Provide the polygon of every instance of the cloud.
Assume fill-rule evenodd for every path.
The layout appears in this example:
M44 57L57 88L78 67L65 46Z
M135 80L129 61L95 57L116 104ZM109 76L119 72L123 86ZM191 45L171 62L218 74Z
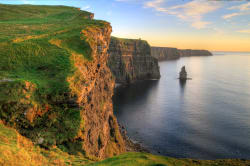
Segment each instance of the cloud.
M227 9L232 10L238 10L238 11L233 13L222 16L223 19L231 19L232 17L244 15L249 15L250 13L250 2L242 4L241 5L233 6Z
M250 9L250 2L240 5L231 7L228 9L237 9L241 11L249 11Z
M90 8L90 6L89 5L81 7L81 10L89 10Z
M235 16L239 16L241 14L239 13L232 13L230 14L225 15L224 14L223 19L229 19Z
M164 7L164 6L167 1L165 0L153 0L146 2L144 5L145 8L151 8L158 12L177 16L179 18L190 23L192 27L199 29L207 27L205 26L209 24L212 22L204 21L203 20L203 16L207 14L216 10L221 7L219 2L215 2L203 0L194 0L190 2L185 3L185 4L168 7Z
M22 0L20 1L24 4L33 4L37 2L34 1L26 0Z
M245 33L249 33L250 35L250 29L246 29L244 30L240 30L236 32Z

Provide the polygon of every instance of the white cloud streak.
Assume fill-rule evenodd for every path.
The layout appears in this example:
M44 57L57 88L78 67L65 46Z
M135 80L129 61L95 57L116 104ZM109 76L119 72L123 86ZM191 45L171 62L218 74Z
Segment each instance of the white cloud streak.
M242 4L241 5L233 6L227 9L232 10L239 10L236 12L232 13L222 16L223 19L230 19L237 16L245 15L249 15L250 13L250 2Z
M166 2L166 0L152 0L150 1L145 3L144 6L146 8L151 8L158 12L177 16L179 18L190 23L192 27L199 29L207 27L205 26L209 24L212 22L205 21L203 20L203 16L220 8L221 6L219 2L215 2L203 0L194 0L190 2L180 5L173 6L169 7L163 7Z
M81 10L89 10L90 8L90 6L89 5L81 7Z

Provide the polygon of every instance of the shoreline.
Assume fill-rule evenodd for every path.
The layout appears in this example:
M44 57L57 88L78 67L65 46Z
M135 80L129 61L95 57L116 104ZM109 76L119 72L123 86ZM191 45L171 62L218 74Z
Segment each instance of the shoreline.
M143 145L139 143L135 143L137 142L131 140L127 135L127 131L125 127L123 126L118 122L120 132L125 142L126 152L138 152L151 153L147 148L143 147Z

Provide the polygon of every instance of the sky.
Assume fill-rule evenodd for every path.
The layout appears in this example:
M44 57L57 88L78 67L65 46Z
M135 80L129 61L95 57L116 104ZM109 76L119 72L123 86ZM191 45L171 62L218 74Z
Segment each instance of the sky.
M112 35L118 37L127 38L131 38L147 40L151 46L174 47L182 49L205 49L213 51L250 51L250 0L167 0L0 0L0 3L9 4L62 5L73 6L95 13L95 19L105 20L111 23L113 30Z

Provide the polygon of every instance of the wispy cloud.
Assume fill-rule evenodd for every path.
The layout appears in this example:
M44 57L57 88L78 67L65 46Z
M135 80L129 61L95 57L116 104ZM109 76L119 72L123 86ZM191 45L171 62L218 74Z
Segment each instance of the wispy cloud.
M242 4L241 5L233 6L227 9L232 10L237 10L237 12L232 13L222 16L223 19L231 19L232 17L244 15L250 15L250 2Z
M225 19L229 19L233 17L241 15L240 13L233 13L225 15L222 17Z
M89 5L81 7L81 10L89 10L90 8L90 6Z
M152 0L150 1L145 3L143 7L155 9L155 11L167 14L174 15L183 20L191 23L191 26L198 29L205 28L207 24L208 25L212 22L205 21L203 20L203 16L220 8L221 6L219 2L215 2L202 0L194 0L190 2L180 5L173 6L169 7L164 6L167 1L165 0Z

